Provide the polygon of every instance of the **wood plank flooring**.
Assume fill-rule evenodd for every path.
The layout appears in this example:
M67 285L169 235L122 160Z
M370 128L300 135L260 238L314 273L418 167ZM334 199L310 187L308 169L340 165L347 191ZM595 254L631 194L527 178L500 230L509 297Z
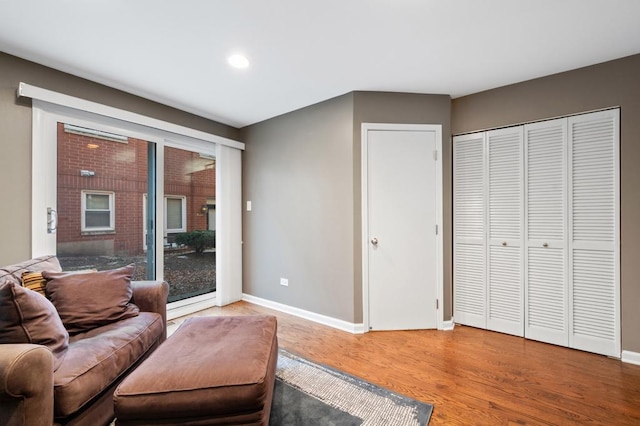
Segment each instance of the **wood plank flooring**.
M272 314L278 318L278 334L280 347L316 362L328 365L394 391L435 405L430 425L569 425L573 424L616 425L640 425L640 367L602 356L464 326L456 326L453 331L410 331L372 332L362 335L355 335L245 302L239 302L225 307L208 309L193 315L237 315ZM170 321L169 332L175 329L184 318Z

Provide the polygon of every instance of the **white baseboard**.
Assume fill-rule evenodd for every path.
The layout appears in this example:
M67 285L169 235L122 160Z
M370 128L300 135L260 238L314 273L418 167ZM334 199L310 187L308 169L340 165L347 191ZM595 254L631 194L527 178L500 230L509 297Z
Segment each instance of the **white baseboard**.
M621 356L621 360L624 362L633 364L638 365L640 365L640 353L636 352L629 351L623 350Z
M308 311L276 302L271 301L243 293L243 300L254 304L262 306L299 317L305 319L344 331L354 334L364 334L364 324L356 324Z
M455 323L453 319L453 317L451 320L443 322L442 330L445 331L450 331L454 329Z

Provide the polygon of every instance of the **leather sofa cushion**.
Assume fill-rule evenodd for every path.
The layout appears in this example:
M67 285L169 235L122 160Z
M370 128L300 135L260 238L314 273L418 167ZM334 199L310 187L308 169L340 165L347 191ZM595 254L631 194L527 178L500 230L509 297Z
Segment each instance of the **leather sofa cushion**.
M54 374L54 413L56 417L65 417L75 412L115 381L143 356L162 336L164 326L160 315L156 313L142 312L138 316L126 319L82 333L71 336L68 351L63 363Z
M195 424L200 421L204 424L255 424L267 422L272 400L278 347L276 318L272 316L244 316L240 317L196 317L187 319L175 333L138 368L121 383L114 394L116 416L122 424L133 424L144 419L149 424L154 424L153 419L168 424Z
M135 269L134 263L124 267L110 270L96 272L78 273L53 272L43 271L43 277L47 280L46 293L56 308L61 319L67 330L71 334L93 329L120 320L138 315L139 311L138 307L131 303L132 294L131 279Z

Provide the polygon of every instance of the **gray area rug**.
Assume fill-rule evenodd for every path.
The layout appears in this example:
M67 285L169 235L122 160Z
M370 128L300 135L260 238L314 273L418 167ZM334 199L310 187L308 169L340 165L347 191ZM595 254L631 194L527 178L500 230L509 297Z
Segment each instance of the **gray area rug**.
M276 374L277 377L270 420L270 426L299 425L355 425L380 426L424 425L428 424L434 406L398 394L326 366L316 364L280 349Z

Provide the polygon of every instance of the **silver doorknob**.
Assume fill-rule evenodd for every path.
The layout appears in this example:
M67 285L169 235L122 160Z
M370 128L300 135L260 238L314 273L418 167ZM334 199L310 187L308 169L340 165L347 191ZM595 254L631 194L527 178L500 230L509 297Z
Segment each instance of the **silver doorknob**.
M374 238L371 239L371 245L372 243L375 247L378 243L378 239L374 237Z

